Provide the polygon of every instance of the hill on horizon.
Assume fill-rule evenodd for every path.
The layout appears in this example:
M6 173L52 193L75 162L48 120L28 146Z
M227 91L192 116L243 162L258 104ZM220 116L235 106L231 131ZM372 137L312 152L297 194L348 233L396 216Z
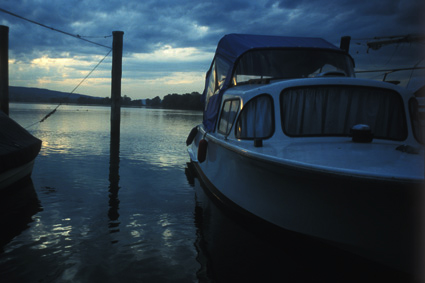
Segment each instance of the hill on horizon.
M70 93L57 91L46 89L31 87L25 87L9 86L9 100L12 102L36 102L40 103L45 102L51 102L58 103L56 102L73 103L77 103L79 99L83 98L86 99L102 100L103 98L85 95L74 93Z

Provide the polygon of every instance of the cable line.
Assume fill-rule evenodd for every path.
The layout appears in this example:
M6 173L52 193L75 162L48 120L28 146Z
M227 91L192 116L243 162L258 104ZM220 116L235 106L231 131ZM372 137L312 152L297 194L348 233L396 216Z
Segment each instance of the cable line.
M97 64L80 82L68 95L66 98L67 98L90 76L93 72L104 60L107 56L111 53L112 49L110 46L103 45L93 41L85 39L85 37L88 38L97 38L93 36L84 36L76 35L57 29L26 18L13 13L2 8L0 8L0 12L2 12L29 22L57 32L63 33L64 34L96 45L107 48L110 50L108 52ZM46 115L39 121L32 124L25 128L29 128L35 125L44 121L49 117L56 112L56 110L62 105L61 101L53 110ZM109 37L112 35L110 35L102 37L105 38ZM62 100L63 101L64 97Z
M76 35L50 27L32 20L26 18L13 13L4 9L0 8L0 12L3 12L13 16L41 26L57 32L58 32L71 36L75 38L80 39L93 44L104 47L109 49L112 47L104 45L103 45L86 39L79 35Z
M106 58L111 52L112 50L111 48L109 51L96 65L79 83L68 95L66 98L67 98L83 83L95 70ZM56 111L62 104L62 102L60 102L55 108L41 119L41 120L34 123L24 128L26 128L27 129L39 123L41 123L43 122L49 117L56 112ZM61 99L64 100L64 98Z

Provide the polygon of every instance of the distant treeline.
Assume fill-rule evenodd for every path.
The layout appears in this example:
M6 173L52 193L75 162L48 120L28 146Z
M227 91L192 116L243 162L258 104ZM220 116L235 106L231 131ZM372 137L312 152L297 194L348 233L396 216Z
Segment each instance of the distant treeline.
M203 106L201 100L201 94L197 92L192 92L191 94L187 93L182 95L176 94L169 94L165 96L161 102L161 107L164 108L171 109L198 110L202 110Z
M103 98L77 94L71 94L43 89L19 87L12 87L8 88L10 93L9 98L11 102L22 102L64 104L96 105L110 105L111 101L110 97ZM201 101L201 94L197 92L191 92L193 93L179 94L168 94L162 99L158 96L152 99L140 99L134 100L126 95L123 95L121 99L121 105L129 107L147 107L172 109L193 110L202 110L203 108Z
M122 106L144 106L158 108L174 109L191 110L202 110L203 106L201 100L201 94L197 92L191 92L193 93L179 94L168 94L161 100L159 96L152 99L138 100L133 100L125 95L122 98L121 102ZM104 98L105 101L110 104L110 98Z
M133 100L129 97L125 95L121 98L121 106L139 107L143 106L155 108L177 109L188 110L202 110L203 106L201 100L201 94L197 92L191 92L193 93L179 94L167 94L162 100L158 95L154 98L150 99L143 99ZM99 104L110 105L112 100L108 97L103 98L87 97L80 97L76 100L78 104Z

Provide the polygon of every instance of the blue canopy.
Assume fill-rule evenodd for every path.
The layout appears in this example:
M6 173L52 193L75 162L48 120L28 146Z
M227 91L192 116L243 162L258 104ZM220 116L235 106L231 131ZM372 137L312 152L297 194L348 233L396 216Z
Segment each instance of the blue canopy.
M340 51L340 49L332 44L323 39L319 38L296 37L278 36L255 35L243 34L227 34L219 42L216 51L216 56L220 56L230 61L233 65L237 59L239 57L248 50L256 49L277 48L316 48L331 49Z
M235 65L240 57L248 51L255 50L299 48L326 49L332 51L342 52L341 49L326 41L320 38L295 37L277 36L254 35L242 34L227 34L219 42L216 51L215 56L210 68L206 74L205 88L202 97L202 99L205 104L203 124L209 132L214 129L223 93L230 86Z

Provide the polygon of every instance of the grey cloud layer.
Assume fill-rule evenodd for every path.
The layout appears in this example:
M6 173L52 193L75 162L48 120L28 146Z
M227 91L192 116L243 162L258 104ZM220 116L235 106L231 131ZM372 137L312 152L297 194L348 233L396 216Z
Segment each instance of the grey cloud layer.
M399 33L417 33L423 31L420 21L421 16L425 10L423 1L412 0L370 1L325 0L313 1L302 0L260 1L222 1L145 1L129 0L124 2L118 1L50 1L8 0L1 6L5 9L33 20L74 34L87 35L109 35L114 30L123 30L126 34L126 52L147 52L156 48L158 43L170 44L176 47L192 46L202 48L211 48L223 34L230 32L319 36L334 40L348 33L354 37L366 37ZM13 46L18 52L32 48L56 47L56 51L65 51L75 41L5 14L1 14L2 24L10 25ZM209 28L203 33L199 33L200 26ZM96 39L102 43L110 44L110 40Z

